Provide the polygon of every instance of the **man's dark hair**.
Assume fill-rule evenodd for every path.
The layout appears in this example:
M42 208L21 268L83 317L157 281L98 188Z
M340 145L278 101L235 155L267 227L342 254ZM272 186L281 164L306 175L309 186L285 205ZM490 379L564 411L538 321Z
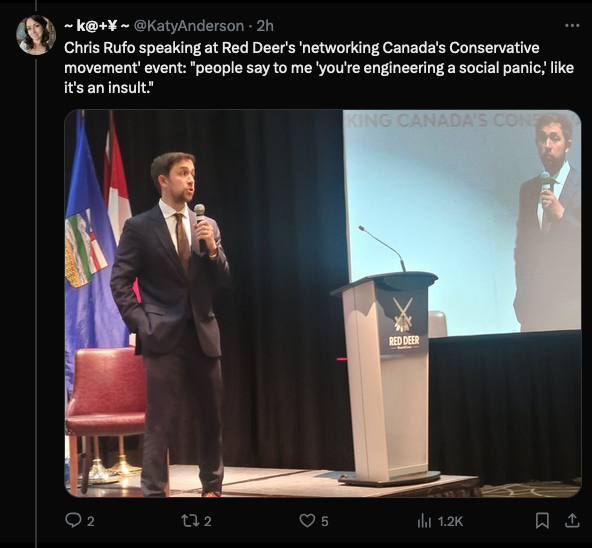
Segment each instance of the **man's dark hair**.
M181 152L168 152L170 153L165 153L155 158L152 163L150 169L151 177L160 195L161 193L161 188L157 178L161 175L165 175L168 176L173 165L182 160L191 160L195 165L195 158L192 154Z
M559 113L545 113L537 119L535 131L535 139L538 138L539 132L543 127L553 123L557 123L561 125L563 134L566 141L572 141L573 130L571 121L564 115Z

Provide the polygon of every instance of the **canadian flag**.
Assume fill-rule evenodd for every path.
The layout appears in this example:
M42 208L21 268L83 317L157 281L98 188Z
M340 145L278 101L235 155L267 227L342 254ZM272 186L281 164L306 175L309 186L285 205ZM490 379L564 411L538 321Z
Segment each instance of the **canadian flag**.
M104 198L116 243L117 245L126 220L132 216L121 154L115 128L113 110L109 110L109 129L107 134L104 161ZM140 297L137 279L132 286L139 301ZM135 334L130 334L130 344L135 346Z
M132 216L123 165L113 118L113 111L109 111L109 130L107 134L104 163L104 197L114 236L117 244L119 240L125 221Z

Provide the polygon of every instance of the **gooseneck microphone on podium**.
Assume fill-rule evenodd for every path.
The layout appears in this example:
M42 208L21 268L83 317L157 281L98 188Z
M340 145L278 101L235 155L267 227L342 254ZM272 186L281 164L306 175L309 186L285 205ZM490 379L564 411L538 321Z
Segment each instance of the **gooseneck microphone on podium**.
M367 234L392 251L396 253L400 259L400 261L403 272L407 272L406 269L405 264L401 255L393 248L376 237L368 231L366 230L364 226L360 225L359 224L359 229Z
M205 206L202 204L196 204L194 208L194 212L196 215L196 222L198 223L201 221L205 220ZM207 253L207 247L206 243L202 238L199 243L201 253Z

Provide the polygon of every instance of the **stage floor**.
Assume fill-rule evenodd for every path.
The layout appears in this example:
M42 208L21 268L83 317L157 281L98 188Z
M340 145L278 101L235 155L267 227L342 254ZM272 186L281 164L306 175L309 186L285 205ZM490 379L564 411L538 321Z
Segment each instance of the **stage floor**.
M338 481L342 475L353 476L353 471L341 471L293 469L277 469L226 467L223 488L223 497L478 497L482 496L477 476L450 476L442 475L438 480L418 485L391 487L367 487L346 485ZM125 477L114 476L110 478L111 483L89 485L88 492L84 496L78 488L78 497L142 497L139 474ZM171 497L201 497L201 485L198 478L198 467L191 465L170 465Z

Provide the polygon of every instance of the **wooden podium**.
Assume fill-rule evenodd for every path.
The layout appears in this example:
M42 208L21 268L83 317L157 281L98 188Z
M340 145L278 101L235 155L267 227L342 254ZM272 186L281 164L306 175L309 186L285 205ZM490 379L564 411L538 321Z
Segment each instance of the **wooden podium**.
M428 288L438 277L428 272L401 272L368 276L336 290L330 294L342 296L344 310L355 463L355 477L343 476L338 481L348 484L378 487L422 483L437 480L441 472L428 471Z

